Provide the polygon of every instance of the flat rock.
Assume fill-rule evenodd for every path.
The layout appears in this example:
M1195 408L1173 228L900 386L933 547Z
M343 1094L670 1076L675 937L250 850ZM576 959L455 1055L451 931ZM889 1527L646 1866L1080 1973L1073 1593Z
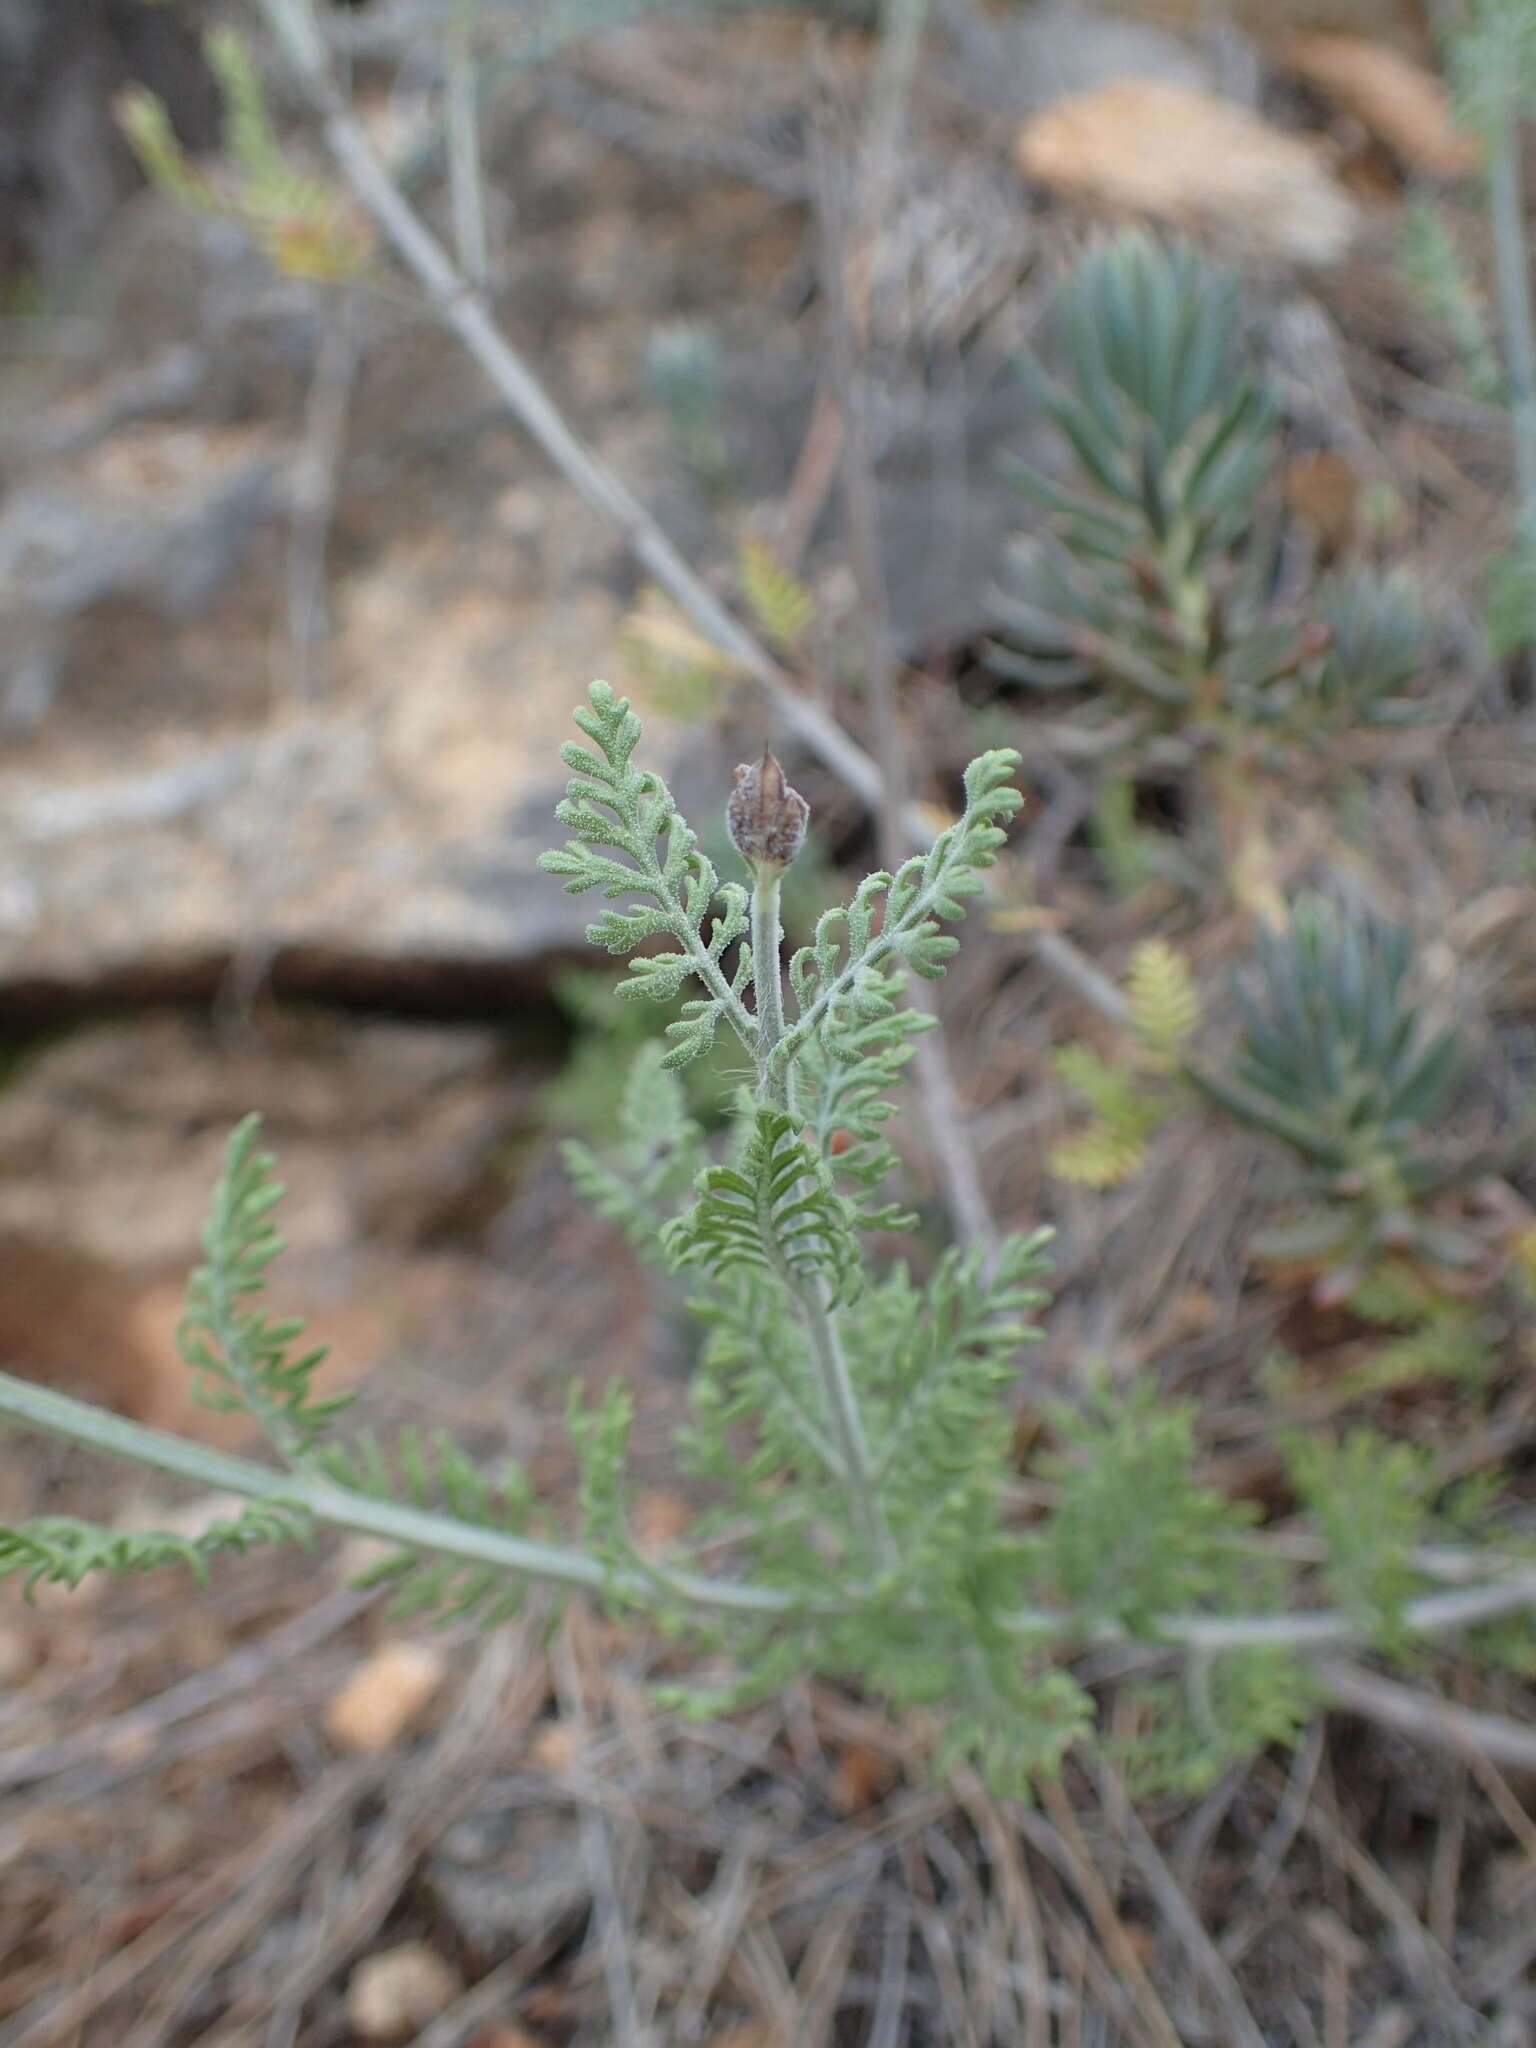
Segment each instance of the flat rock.
M563 836L551 815L567 779L557 751L592 678L613 673L619 628L636 583L622 545L506 418L454 342L383 302L354 308L363 345L324 555L327 630L304 669L288 626L293 565L295 493L303 487L309 383L334 303L272 277L221 225L185 221L152 194L125 225L95 358L72 377L25 370L0 382L9 488L0 499L0 1000L10 1018L67 1014L98 998L206 997L226 985L434 1006L443 975L509 1000L556 955L578 952L592 908L537 871L537 855ZM641 301L595 324L580 300L581 266L557 273L550 258L570 232L553 218L510 257L509 303L542 305L556 362L567 325L583 344L570 358L573 409L605 459L643 493L667 462L664 426L639 398L637 369L655 308ZM577 165L593 225L630 223L634 199L627 166ZM187 343L208 343L205 372L176 382L128 372ZM657 242L662 297L689 245L686 217ZM684 752L663 719L648 719L649 760L670 774ZM704 731L689 744L715 758Z

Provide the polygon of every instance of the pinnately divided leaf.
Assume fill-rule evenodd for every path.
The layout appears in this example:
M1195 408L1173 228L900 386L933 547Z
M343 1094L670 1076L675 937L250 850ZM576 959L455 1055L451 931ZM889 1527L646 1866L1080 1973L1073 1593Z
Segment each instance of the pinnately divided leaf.
M1388 1645L1401 1633L1401 1608L1420 1583L1412 1561L1413 1547L1423 1539L1434 1491L1433 1455L1425 1446L1391 1440L1366 1427L1356 1427L1337 1440L1294 1437L1288 1447L1292 1472L1298 1491L1318 1523L1328 1545L1327 1575L1341 1607Z
M607 683L593 682L587 707L578 708L574 719L596 750L568 741L561 756L573 774L555 817L576 835L563 847L540 856L540 868L563 878L568 894L598 888L609 901L630 893L650 900L606 913L587 929L588 941L616 954L629 954L653 937L670 938L676 950L638 954L617 990L622 997L672 1000L691 978L703 984L705 994L685 1003L682 1017L669 1027L668 1067L682 1066L708 1049L723 1018L748 1047L755 1041L755 1022L740 998L752 978L751 950L743 945L729 981L721 964L725 950L748 930L747 891L737 883L722 883L659 775L634 767L632 756L642 733L641 721Z
M689 1111L682 1081L669 1067L661 1043L653 1041L642 1046L631 1065L619 1107L620 1146L602 1155L581 1141L569 1140L562 1148L562 1157L575 1187L600 1215L618 1224L638 1251L647 1256L660 1253L662 1225L692 1185L702 1162L702 1133Z
M906 861L894 876L882 871L865 878L848 906L827 911L818 922L812 943L793 954L789 976L799 1015L776 1049L775 1064L781 1073L815 1034L834 1058L857 1059L859 1024L883 1015L893 993L886 969L902 963L925 979L939 979L959 943L938 925L964 917L967 903L983 891L985 874L1006 836L1002 827L1024 800L1011 781L1022 759L1014 749L995 749L973 759L965 774L966 806L961 818L941 832L928 852Z
M317 1400L312 1392L312 1376L327 1354L324 1346L291 1354L305 1326L300 1319L273 1320L245 1304L265 1289L267 1269L284 1247L270 1215L283 1194L272 1155L258 1149L262 1119L254 1113L243 1120L231 1136L203 1236L208 1261L194 1271L176 1338L179 1353L192 1371L195 1397L220 1411L244 1409L259 1422L276 1449L290 1461L306 1455L350 1397Z
M1159 1060L1171 1059L1200 1026L1203 1012L1199 992L1186 958L1166 940L1154 936L1136 946L1124 979L1124 991L1130 1010L1132 1027L1145 1050Z
M777 647L793 655L816 615L813 597L799 578L783 566L766 544L753 536L743 540L738 553L738 574L744 598L762 632Z
M775 1273L798 1287L822 1279L836 1300L850 1292L858 1272L859 1253L847 1202L833 1190L828 1172L785 1112L760 1106L739 1164L710 1167L699 1178L697 1204L667 1228L664 1241L678 1268L701 1263L723 1277L740 1268Z
M520 1468L509 1464L490 1474L444 1430L425 1437L407 1427L387 1452L371 1434L343 1447L328 1447L320 1461L322 1470L337 1486L368 1498L407 1503L419 1509L440 1512L462 1525L520 1534L528 1530L536 1509L532 1488ZM519 1610L527 1593L527 1583L493 1564L480 1564L399 1548L366 1569L359 1583L365 1586L388 1583L395 1589L390 1611L396 1616L429 1615L440 1624L471 1616L482 1626L504 1620Z
M206 1581L210 1561L218 1554L242 1553L263 1543L306 1540L309 1526L301 1512L275 1500L248 1503L239 1515L218 1521L194 1537L171 1531L110 1529L65 1515L42 1517L12 1526L0 1525L0 1577L19 1572L27 1596L40 1584L55 1583L74 1589L93 1571L115 1575L179 1564L186 1566L200 1583Z

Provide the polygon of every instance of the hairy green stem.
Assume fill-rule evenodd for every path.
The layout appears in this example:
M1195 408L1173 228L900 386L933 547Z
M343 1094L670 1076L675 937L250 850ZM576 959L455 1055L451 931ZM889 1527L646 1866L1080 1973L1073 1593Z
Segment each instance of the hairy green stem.
M805 1321L833 1440L861 1534L875 1556L887 1567L897 1560L890 1531L879 1508L873 1468L859 1405L837 1328L835 1312L823 1283L799 1284L786 1273ZM757 1063L759 1089L764 1098L793 1114L791 1066L774 1058L783 1036L781 878L775 870L756 869L751 902L751 938L758 1021Z
M676 930L688 954L695 973L722 1006L723 1012L748 1050L755 1051L758 1035L757 1024L731 986L697 930L690 926L685 917L680 917Z
M1521 156L1519 122L1511 109L1487 138L1490 209L1495 251L1497 285L1509 385L1520 509L1519 526L1523 540L1536 543L1536 328L1533 324L1531 283L1521 189Z
M580 1550L459 1522L450 1516L365 1496L307 1473L281 1471L127 1419L90 1404L0 1372L0 1417L202 1487L288 1506L319 1523L375 1537L418 1551L456 1558L569 1589L601 1592L612 1580L604 1564ZM675 1593L695 1604L749 1615L793 1612L799 1603L776 1589L676 1573L670 1582Z
M118 1416L97 1406L0 1372L0 1418L204 1488L289 1506L315 1521L421 1551L501 1568L509 1573L574 1590L600 1592L613 1583L607 1567L579 1550L458 1522L449 1516L366 1497L314 1477L287 1473ZM1350 1616L1332 1610L1257 1615L1187 1614L1160 1617L1149 1626L1146 1640L1211 1655L1254 1646L1288 1647L1310 1654L1369 1641L1369 1632ZM1431 1640L1518 1611L1536 1609L1536 1569L1526 1564L1469 1585L1423 1596L1405 1604L1400 1621L1411 1636ZM675 1595L697 1606L750 1616L851 1612L867 1597L857 1585L836 1601L810 1606L777 1588L668 1570L665 1583ZM1134 1639L1117 1623L1086 1627L1070 1613L1034 1608L1018 1610L1008 1621L1011 1632L1036 1643L1113 1643Z
M782 969L781 877L776 871L760 870L755 874L751 900L751 943L757 1023L756 1056L760 1088L769 1101L793 1114L792 1075L788 1065L775 1065L773 1056L784 1032Z
M899 1561L896 1546L879 1503L873 1465L856 1394L825 1285L819 1281L796 1290L809 1335L813 1357L857 1524L873 1555L885 1569Z

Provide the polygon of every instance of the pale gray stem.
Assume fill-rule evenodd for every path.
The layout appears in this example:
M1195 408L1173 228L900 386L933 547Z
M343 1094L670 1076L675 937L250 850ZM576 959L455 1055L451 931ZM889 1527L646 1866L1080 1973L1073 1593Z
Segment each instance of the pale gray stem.
M1533 324L1531 285L1521 187L1521 152L1519 120L1511 109L1488 136L1490 209L1494 240L1498 294L1509 383L1517 477L1520 500L1519 526L1523 540L1536 544L1536 328Z
M784 1033L782 974L782 930L780 906L781 878L777 872L757 871L751 898L751 942L757 1024L757 1061L760 1092L777 1106L793 1114L793 1083L790 1067L781 1064L776 1070L772 1057Z
M453 1557L546 1583L599 1593L610 1580L605 1565L580 1550L461 1522L446 1515L364 1496L303 1471L282 1471L134 1422L92 1405L0 1372L0 1417L188 1482L195 1486L285 1506L319 1523L368 1535L418 1552ZM775 1589L681 1574L673 1577L674 1591L698 1604L751 1614L792 1612L800 1603Z
M857 1397L842 1346L836 1315L824 1282L817 1278L805 1284L786 1274L802 1310L838 1463L851 1494L855 1519L872 1553L887 1567L896 1562L896 1550L880 1507L872 1462ZM774 1062L773 1055L783 1035L780 894L780 875L758 868L752 895L752 953L759 1025L758 1082L760 1095L793 1114L790 1064Z
M1498 1766L1536 1773L1536 1729L1501 1715L1472 1710L1384 1678L1340 1657L1316 1659L1314 1670L1338 1705L1377 1723L1460 1754L1479 1753Z
M447 37L445 111L451 211L458 259L468 281L481 288L489 281L489 247L479 111L474 74L473 0L464 0Z
M1132 1020L1129 1005L1114 984L1075 946L1060 934L1049 930L1042 930L1030 935L1035 954L1049 970L1110 1022L1127 1028Z
M306 703L321 694L316 655L329 634L327 553L359 353L350 301L344 294L323 308L323 324L305 408L301 446L292 471L285 570L287 628L293 656L295 697Z
M909 106L927 13L927 0L883 0L880 12L880 50L871 88L864 145L864 202L872 230L878 230L899 161L900 144Z
M858 1402L842 1347L836 1316L824 1284L818 1281L797 1290L811 1344L812 1355L822 1387L832 1432L850 1494L854 1517L872 1553L886 1569L895 1564L898 1556L892 1534L879 1505L873 1467Z
M612 1579L604 1564L573 1548L470 1525L439 1514L357 1494L308 1474L281 1471L118 1416L91 1404L0 1372L0 1418L179 1479L194 1486L288 1506L319 1523L370 1535L415 1551L453 1557L575 1590L601 1591ZM1289 1647L1313 1655L1366 1642L1370 1631L1339 1611L1260 1615L1174 1614L1154 1619L1148 1639L1206 1655L1259 1646ZM1500 1573L1479 1584L1424 1596L1406 1603L1400 1619L1408 1634L1425 1640L1449 1635L1513 1612L1536 1610L1536 1570L1526 1567ZM695 1605L751 1615L856 1611L865 1595L856 1584L826 1603L808 1603L774 1587L684 1573L668 1573L670 1590ZM1119 1623L1087 1628L1071 1612L1034 1608L1017 1611L1008 1621L1009 1630L1025 1641L1114 1643L1133 1639ZM838 1354L833 1333L827 1361L827 1381L846 1385L846 1366Z
M593 1901L593 1913L616 2048L644 2048L649 2036L641 2026L631 1961L636 1946L626 1922L607 1817L597 1799L594 1775L587 1760L590 1731L580 1663L572 1636L579 1617L571 1616L555 1648L552 1660L563 1726L576 1736L570 1775L584 1796L580 1803L580 1838Z

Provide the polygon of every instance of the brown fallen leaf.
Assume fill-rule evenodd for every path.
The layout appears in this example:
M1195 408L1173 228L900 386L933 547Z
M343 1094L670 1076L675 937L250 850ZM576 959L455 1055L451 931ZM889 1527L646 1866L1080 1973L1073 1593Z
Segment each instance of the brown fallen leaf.
M1431 72L1388 44L1361 35L1319 32L1292 36L1279 48L1279 61L1316 90L1354 116L1407 166L1432 177L1453 179L1466 176L1478 167L1478 147L1454 126L1446 88Z
M898 1774L896 1761L889 1753L866 1741L855 1739L843 1746L828 1785L829 1802L837 1812L849 1816L861 1813L881 1799L892 1787Z
M325 1728L340 1749L368 1755L387 1748L415 1721L442 1684L447 1669L441 1655L422 1645L392 1641L377 1648L333 1696L324 1711Z
M1357 208L1332 174L1317 145L1265 122L1233 103L1197 89L1148 81L1123 80L1053 103L1025 125L1016 141L1016 157L1025 175L1064 195L1185 228L1208 230L1274 258L1326 265L1343 255L1357 223Z

